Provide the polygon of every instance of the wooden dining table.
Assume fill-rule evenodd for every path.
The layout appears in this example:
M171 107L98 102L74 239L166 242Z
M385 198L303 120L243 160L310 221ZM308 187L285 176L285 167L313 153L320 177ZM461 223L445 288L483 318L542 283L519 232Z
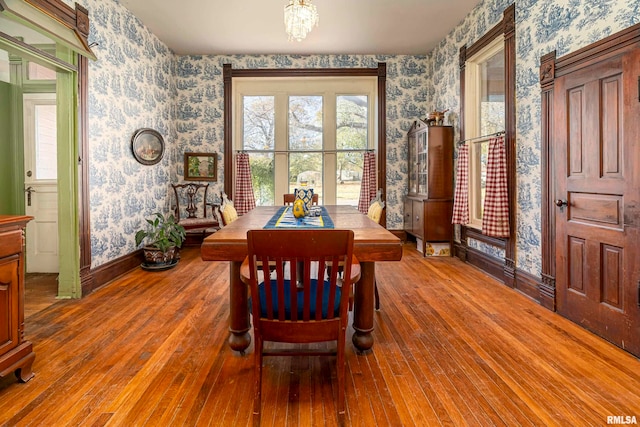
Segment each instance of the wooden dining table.
M330 205L325 207L334 224L334 229L349 229L354 231L354 253L361 265L361 279L355 284L353 323L354 333L351 341L359 351L367 351L373 347L373 328L375 269L375 261L399 261L402 256L402 244L399 238L351 206ZM229 261L230 301L230 329L229 344L232 349L243 353L251 343L249 313L247 301L248 297L248 287L240 280L240 267L247 254L247 231L253 229L262 229L269 220L277 213L281 206L258 206L203 240L201 248L201 258L206 261Z

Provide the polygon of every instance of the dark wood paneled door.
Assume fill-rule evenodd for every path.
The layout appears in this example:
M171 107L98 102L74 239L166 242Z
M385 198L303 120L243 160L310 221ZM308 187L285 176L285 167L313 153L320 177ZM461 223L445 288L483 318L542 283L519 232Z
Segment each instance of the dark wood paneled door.
M559 313L617 345L636 355L640 355L639 261L640 189L640 52L637 47L597 61L591 60L588 65L556 78L554 92L554 131L553 150L556 184L555 188L556 236L556 271L557 309Z

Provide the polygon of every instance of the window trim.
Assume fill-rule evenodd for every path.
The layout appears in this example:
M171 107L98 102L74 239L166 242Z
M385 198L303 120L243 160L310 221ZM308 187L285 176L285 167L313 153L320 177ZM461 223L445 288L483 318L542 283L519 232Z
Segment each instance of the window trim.
M380 61L376 68L332 68L318 69L314 68L304 69L233 69L231 64L223 64L224 100L224 150L223 154L224 176L224 191L233 198L233 156L226 154L234 152L233 141L233 122L232 118L233 110L233 78L240 77L319 77L352 76L377 76L377 105L376 112L377 136L377 187L382 190L383 198L386 194L386 145L386 63ZM386 211L384 211L380 222L381 226L386 226Z
M276 173L275 178L275 200L279 200L284 193L291 193L288 178L290 155L297 153L321 153L323 168L323 199L329 203L337 197L336 188L329 185L327 181L336 176L336 160L339 153L354 151L363 153L375 148L375 126L376 82L373 76L325 77L324 78L294 77L285 80L270 78L238 78L233 88L234 136L234 152L243 151L250 153L269 153L274 155ZM291 96L318 96L323 98L322 108L323 122L323 148L304 150L289 148L288 123L288 108ZM244 125L243 120L243 100L245 96L264 96L273 97L275 112L275 144L273 149L263 150L249 150L244 147L242 138ZM336 120L338 97L350 95L362 95L367 97L367 145L361 149L339 149L337 145Z
M505 71L505 144L506 148L510 233L509 238L495 238L484 235L475 228L464 226L460 226L461 243L456 248L461 258L466 259L466 253L471 250L467 245L466 238L472 238L478 241L497 247L505 247L505 256L503 269L505 285L513 287L515 282L515 242L516 216L515 191L516 187L515 162L516 158L515 147L516 118L515 103L516 48L515 39L515 4L511 4L503 11L503 19L492 28L482 37L469 47L463 45L459 51L460 85L460 105L464 107L465 99L465 71L467 59L472 57L501 35L504 39ZM460 108L460 140L465 140L464 125L464 108Z
M465 82L471 82L469 90L465 90L464 104L462 106L465 112L465 130L472 131L470 137L478 137L482 136L480 129L480 122L478 119L478 109L481 96L481 89L478 84L481 64L491 57L502 51L504 56L504 43L503 38L499 35L471 57L467 58L464 72L465 74ZM482 150L481 144L489 144L489 139L482 141L468 142L469 146L469 221L467 227L477 229L481 234L482 222L482 218L479 218L479 205L480 201L474 198L479 187L477 171L479 165L479 161L476 156L478 152Z

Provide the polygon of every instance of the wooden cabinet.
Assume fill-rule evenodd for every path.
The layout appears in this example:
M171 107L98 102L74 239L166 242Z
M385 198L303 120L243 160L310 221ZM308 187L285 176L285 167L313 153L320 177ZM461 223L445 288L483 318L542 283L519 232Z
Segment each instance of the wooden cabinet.
M0 378L15 372L18 379L25 382L33 377L31 366L35 358L31 342L24 340L24 257L23 253L24 243L24 228L31 217L0 215Z
M409 191L405 198L404 205L404 227L405 231L416 238L419 244L418 248L425 255L427 242L448 242L451 249L453 234L453 228L451 223L453 204L453 128L449 126L428 126L423 120L417 120L413 125L408 133L409 167Z

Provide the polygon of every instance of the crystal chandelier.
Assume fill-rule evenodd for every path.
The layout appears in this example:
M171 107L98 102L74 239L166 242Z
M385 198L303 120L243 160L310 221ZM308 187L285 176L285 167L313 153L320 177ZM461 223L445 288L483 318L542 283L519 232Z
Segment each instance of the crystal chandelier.
M306 37L307 33L311 31L314 25L317 26L319 19L315 5L311 4L311 0L289 0L289 4L284 7L284 14L285 28L288 35L288 40L291 41L294 39L300 41Z

